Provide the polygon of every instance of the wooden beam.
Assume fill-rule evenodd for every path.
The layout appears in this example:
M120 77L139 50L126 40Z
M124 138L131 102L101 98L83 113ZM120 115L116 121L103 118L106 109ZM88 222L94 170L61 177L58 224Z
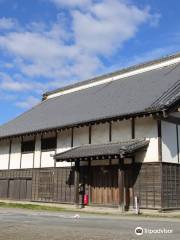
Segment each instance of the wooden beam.
M34 137L34 145L33 158L33 167L34 169L35 161L35 153L36 139L36 134Z
M133 140L135 137L135 120L136 119L132 118L131 123L131 136Z
M8 165L8 169L10 169L10 165L11 155L12 143L12 139L10 139L9 152L9 156Z
M57 154L57 146L58 136L58 132L56 130L56 145L55 154ZM56 159L54 159L54 168L56 168Z
M79 174L80 176L79 171L80 162L81 161L77 160L75 162L75 194L74 198L75 196L74 202L75 200L75 204L78 209L79 205Z
M71 131L71 149L73 147L74 143L74 128L72 126Z
M159 162L162 162L162 133L161 124L161 120L159 119L157 120L157 124L158 138L158 156Z
M176 130L177 144L177 150L178 162L178 164L180 160L179 157L180 150L179 147L179 136L178 125L176 125Z
M163 207L163 172L162 157L162 129L161 120L159 119L157 119L157 123L158 139L158 160L160 163L160 177L161 193L161 211Z
M41 144L42 146L42 141L43 135L41 133L40 142L40 169L41 167L42 163L41 165L42 159L42 148Z
M89 144L91 144L91 131L92 133L91 129L92 131L92 126L90 124L89 127Z
M20 170L22 166L22 146L23 142L23 138L22 135L20 139L21 143L20 141L21 146L20 159Z
M89 160L88 163L88 189L89 203L91 203L91 160Z
M109 122L109 142L113 141L112 140L112 124L113 123Z
M124 168L123 159L121 158L119 159L118 170L118 181L119 197L119 207L122 213L125 209L124 196Z

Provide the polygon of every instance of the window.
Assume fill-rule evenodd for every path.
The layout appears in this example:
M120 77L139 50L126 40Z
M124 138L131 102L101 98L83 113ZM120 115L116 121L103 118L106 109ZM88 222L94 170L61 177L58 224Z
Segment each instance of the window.
M22 154L23 153L27 153L34 152L35 148L35 141L33 140L29 141L26 141L22 142L21 147Z
M57 141L56 137L52 137L50 138L46 138L41 140L41 150L47 151L48 150L55 150L56 149Z

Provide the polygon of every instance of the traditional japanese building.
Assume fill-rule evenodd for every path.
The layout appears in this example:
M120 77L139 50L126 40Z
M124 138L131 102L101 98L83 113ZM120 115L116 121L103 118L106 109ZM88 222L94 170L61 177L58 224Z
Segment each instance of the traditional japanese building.
M84 194L89 196L89 205L121 207L123 209L133 208L135 195L139 198L140 208L159 209L176 209L180 207L180 109L180 53L122 70L45 93L41 103L13 120L0 127L0 199L6 199L79 204L83 201Z

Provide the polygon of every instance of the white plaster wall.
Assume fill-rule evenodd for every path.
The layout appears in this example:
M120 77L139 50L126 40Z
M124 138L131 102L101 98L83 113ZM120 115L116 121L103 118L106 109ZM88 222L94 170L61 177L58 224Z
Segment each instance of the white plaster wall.
M177 148L177 139L176 126L175 124L163 121L162 122L162 161L166 162L177 163L178 163Z
M1 170L6 169L8 169L9 158L9 154L10 142L8 141L1 141L0 144L0 168Z
M98 144L105 143L109 142L109 124L107 123L103 124L94 125L92 126L91 135L91 143L94 144Z
M57 148L56 153L60 153L68 150L71 149L71 129L67 129L69 130L65 130L59 133L58 132L57 139ZM71 163L67 162L56 162L56 167L67 167L71 166Z
M34 153L24 153L26 154L22 154L21 163L21 168L33 168L33 159Z
M74 128L74 136L73 143L73 147L84 145L89 143L89 128L87 127L82 127L80 128Z
M54 160L53 156L55 153L55 151L45 151L41 153L41 168L46 167L54 167Z
M157 121L152 118L140 118L135 120L135 138L146 138L150 140L149 145L147 149L147 151L142 151L137 153L135 159L138 162L154 162L158 161L158 136L157 125Z
M69 129L67 130L65 130L59 133L58 132L57 139L57 150L56 152L58 153L63 152L71 148L71 130Z
M20 139L17 138L13 140L12 143L11 148L10 163L10 169L20 169L20 165L21 151L21 143Z
M128 140L132 138L131 133L131 121L129 120L126 120L118 122L113 122L112 125L112 142L117 142L124 141Z
M39 135L36 136L35 145L34 160L34 168L40 168L40 164L41 152L41 136Z

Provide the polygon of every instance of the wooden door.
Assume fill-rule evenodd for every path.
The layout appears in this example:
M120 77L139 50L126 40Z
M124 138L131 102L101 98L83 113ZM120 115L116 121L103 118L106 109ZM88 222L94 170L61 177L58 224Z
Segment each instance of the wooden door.
M119 203L119 198L118 179L118 171L117 166L105 166L101 167L100 166L96 167L91 167L91 185L90 189L91 193L90 199L92 204L109 205L118 205Z

